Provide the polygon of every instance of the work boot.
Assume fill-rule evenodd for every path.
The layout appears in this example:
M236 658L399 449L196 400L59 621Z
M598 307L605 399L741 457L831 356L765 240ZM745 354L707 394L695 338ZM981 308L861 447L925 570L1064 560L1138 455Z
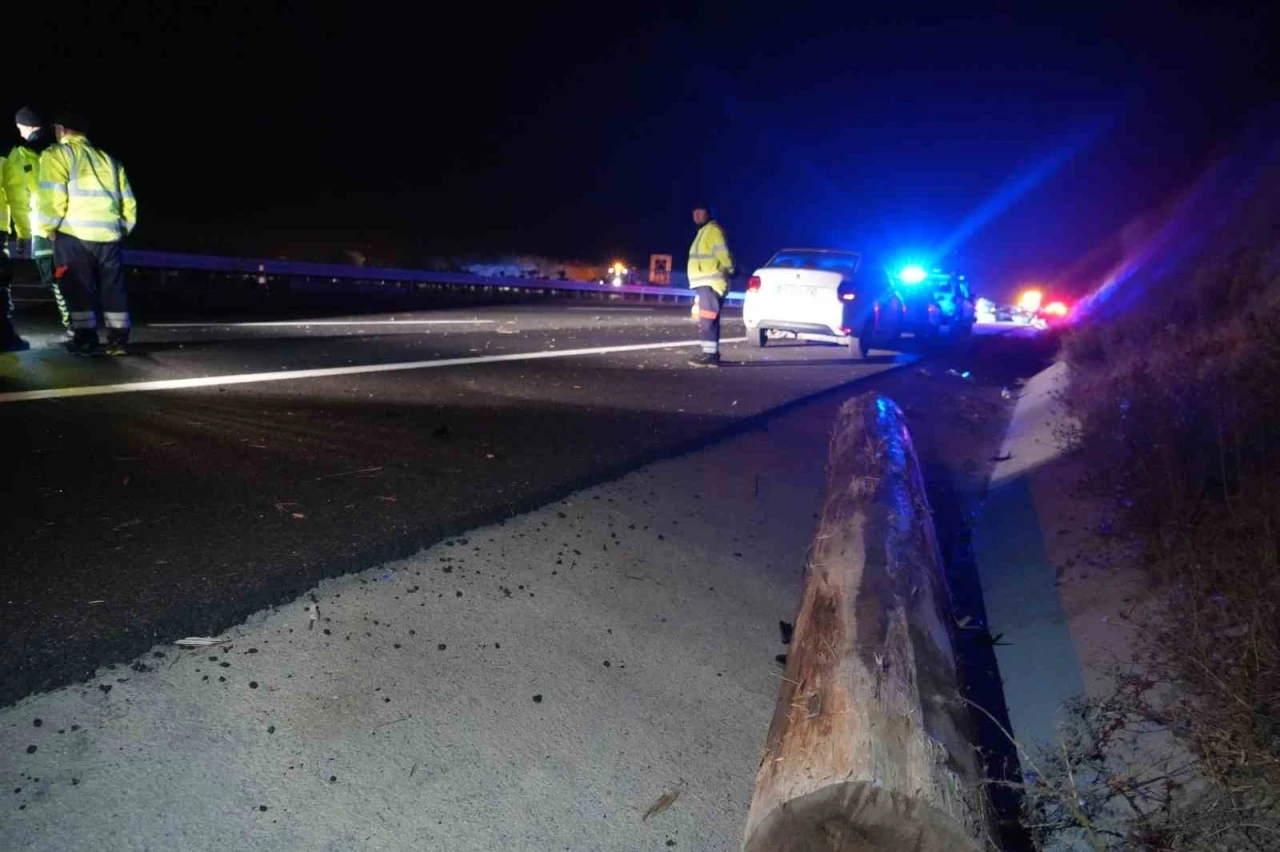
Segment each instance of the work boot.
M109 335L105 351L108 356L125 356L129 354L127 346L128 340L127 336L111 336Z
M50 335L44 342L44 346L66 348L74 339L74 332L68 329L64 329L64 331L55 335Z
M26 351L30 349L30 344L16 333L12 331L0 338L0 351L7 352L13 352Z
M102 350L96 332L76 332L73 338L64 344L67 351L78 356L94 356L102 354Z
M688 364L693 367L704 368L718 368L720 365L720 355L717 353L702 353L689 359Z

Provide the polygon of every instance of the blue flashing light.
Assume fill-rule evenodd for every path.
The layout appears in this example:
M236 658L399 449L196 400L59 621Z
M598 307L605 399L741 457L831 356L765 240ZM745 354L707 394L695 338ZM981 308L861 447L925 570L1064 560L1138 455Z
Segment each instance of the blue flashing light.
M910 265L905 267L900 271L898 276L899 280L906 284L917 284L923 281L927 278L928 274L924 268L917 265Z

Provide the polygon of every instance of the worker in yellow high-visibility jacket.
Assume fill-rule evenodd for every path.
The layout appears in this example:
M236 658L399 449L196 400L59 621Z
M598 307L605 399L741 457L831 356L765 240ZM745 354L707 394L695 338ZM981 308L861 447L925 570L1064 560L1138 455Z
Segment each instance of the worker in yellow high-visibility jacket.
M121 242L136 227L137 205L123 166L108 154L90 144L83 132L87 123L79 116L61 115L54 123L58 143L46 149L40 156L34 233L54 241L55 271L68 304L74 338L66 347L76 355L100 354L96 305L100 301L108 338L106 354L125 355L131 325L123 269Z
M13 305L11 292L12 274L8 243L10 212L7 197L2 183L0 183L0 352L22 351L30 348L28 343L19 336L12 323ZM0 157L0 171L1 173L8 158Z
M710 205L700 205L693 210L693 220L699 227L690 249L687 267L689 286L695 293L695 309L699 322L701 353L688 361L694 367L718 367L720 363L719 345L721 308L729 289L729 281L735 274L734 262L723 229L714 219Z
M52 129L48 128L41 114L29 107L23 107L15 114L15 126L22 140L11 149L0 172L0 182L7 197L15 236L20 245L30 243L30 255L34 262L42 284L52 291L63 325L70 336L70 324L68 311L54 275L53 245L50 241L33 233L31 225L33 202L36 195L40 154L53 143Z

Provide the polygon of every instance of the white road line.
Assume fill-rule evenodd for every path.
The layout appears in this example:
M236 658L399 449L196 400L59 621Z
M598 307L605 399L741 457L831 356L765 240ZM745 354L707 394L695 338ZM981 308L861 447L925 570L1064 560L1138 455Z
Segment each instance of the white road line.
M36 400L152 391L175 390L219 386L398 371L429 369L482 364L551 359L696 346L699 341L678 341L674 342L623 345L559 351L554 350L496 355L299 370L145 381L106 385L95 385L0 393L0 404ZM725 338L724 343L743 342L747 338Z
M216 323L148 323L145 327L154 328L232 328L328 326L371 326L386 325L391 326L436 325L492 324L497 321L490 319L435 319L431 320L316 320L270 321Z

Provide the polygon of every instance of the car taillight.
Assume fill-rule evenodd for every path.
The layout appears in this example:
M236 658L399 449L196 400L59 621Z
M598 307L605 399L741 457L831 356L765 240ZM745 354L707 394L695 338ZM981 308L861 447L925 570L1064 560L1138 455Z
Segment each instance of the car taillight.
M759 291L761 284L761 280L759 276L752 276L748 279L747 286L747 292L754 292Z

